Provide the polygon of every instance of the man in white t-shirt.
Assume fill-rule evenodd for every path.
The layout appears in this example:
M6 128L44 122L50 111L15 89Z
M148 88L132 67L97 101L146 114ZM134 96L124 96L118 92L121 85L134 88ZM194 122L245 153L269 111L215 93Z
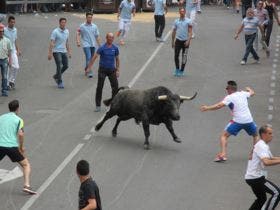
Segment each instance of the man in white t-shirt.
M265 210L272 210L276 208L279 202L280 198L280 190L275 184L270 181L266 179L268 173L264 169L265 166L270 166L280 164L280 157L273 157L269 147L268 143L272 141L273 135L273 131L271 125L263 125L259 130L260 139L255 145L253 151L252 159L248 161L247 169L246 171L245 178L246 182L252 189L257 198L248 210L261 210L265 203ZM266 193L268 193L272 195L266 203L267 198Z
M216 162L222 162L227 160L226 153L227 155L227 138L232 135L236 136L243 128L247 133L248 135L253 136L253 144L255 144L258 138L257 131L257 127L252 117L250 110L248 106L248 98L254 95L254 91L250 88L246 86L246 91L237 91L237 83L234 81L228 81L226 89L228 94L222 101L213 105L208 106L202 105L200 109L202 112L212 110L216 110L220 109L225 106L229 107L232 113L233 118L226 127L223 132L220 138L221 152L217 154L216 158L213 160Z

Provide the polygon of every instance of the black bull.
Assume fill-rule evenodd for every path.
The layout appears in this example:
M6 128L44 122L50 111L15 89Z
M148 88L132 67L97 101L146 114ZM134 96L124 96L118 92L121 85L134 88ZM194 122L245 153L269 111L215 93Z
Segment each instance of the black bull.
M144 131L145 137L144 148L149 150L149 139L150 133L149 124L158 125L163 122L172 136L175 142L179 143L182 141L177 136L174 131L173 126L173 120L177 121L180 120L179 109L181 103L185 100L191 100L196 97L197 93L195 93L192 97L180 96L176 94L173 94L170 90L162 86L157 87L145 90L136 90L119 88L124 90L119 91L116 96L112 99L104 100L105 105L111 105L109 110L101 121L96 125L95 130L98 131L103 125L106 121L116 115L118 116L116 123L112 131L113 138L117 135L117 129L120 122L133 118L134 118L137 124L142 123Z

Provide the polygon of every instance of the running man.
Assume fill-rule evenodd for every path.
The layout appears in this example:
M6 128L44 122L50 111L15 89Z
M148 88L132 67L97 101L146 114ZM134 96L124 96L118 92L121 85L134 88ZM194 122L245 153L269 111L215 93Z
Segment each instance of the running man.
M80 47L81 45L81 38L82 40L82 44L86 62L85 65L85 69L93 56L98 46L99 48L100 46L101 41L98 28L95 24L92 23L93 14L91 13L86 13L86 22L80 25L80 26L77 31L76 38L77 46ZM93 77L93 73L91 69L87 74L88 77L91 78Z
M69 31L66 27L66 22L67 22L66 18L60 18L59 21L59 27L58 27L52 31L50 39L50 43L48 56L48 60L51 60L53 55L56 65L56 74L52 76L56 83L58 88L63 89L64 87L63 81L62 78L62 74L68 69L68 57L70 58L71 58L71 53L68 38L69 40Z
M272 210L276 209L280 199L280 191L279 187L267 179L267 171L265 171L265 166L271 166L280 164L280 157L274 157L271 152L268 144L272 141L273 137L273 131L271 125L263 125L259 130L260 140L255 144L252 157L248 162L247 168L245 176L246 183L250 186L253 192L257 198L248 210L261 210L265 203L264 210ZM267 198L266 193L271 194L271 196L266 203Z
M132 19L131 15L132 13L134 18L135 17L136 9L134 2L131 1L133 0L123 0L119 6L117 18L119 19L119 29L116 34L117 38L118 37L120 36L120 40L119 44L122 45L124 45L125 44L124 39L126 36L130 28L131 23L131 19Z
M213 105L208 106L203 104L200 108L201 112L216 110L223 108L224 106L228 106L232 112L233 118L225 128L220 138L220 144L221 150L213 161L218 162L227 161L227 142L228 138L232 135L236 136L243 128L246 131L248 135L253 136L253 146L256 142L258 140L257 127L252 117L248 104L248 98L255 94L253 90L249 87L246 87L246 91L237 91L237 83L234 81L228 81L227 84L226 90L228 94L222 101Z
M5 36L10 39L11 45L11 53L12 61L10 69L9 67L8 84L8 88L10 89L14 89L15 87L15 83L17 74L19 70L19 66L18 57L19 56L21 55L21 51L20 51L17 39L17 29L15 26L15 17L13 16L9 16L8 20L8 24L7 27L4 28L4 36Z
M32 195L37 193L30 188L30 181L31 167L29 162L25 155L24 140L24 123L22 119L18 117L19 111L19 104L18 100L12 100L8 105L10 112L0 116L0 161L7 155L12 162L18 162L23 169L24 180L24 184L23 191L27 193Z
M163 31L165 27L165 15L167 12L166 0L153 0L152 2L154 6L154 11L155 29L155 33L156 41L162 42L164 41L162 37Z
M172 40L172 48L174 48L174 54L175 66L176 68L173 74L175 76L179 77L184 76L184 72L185 66L187 62L187 57L191 39L192 35L192 24L190 19L185 16L186 12L186 11L183 7L179 9L180 18L176 19L173 25ZM182 50L182 54L181 69L180 67L180 63L179 58L181 50Z

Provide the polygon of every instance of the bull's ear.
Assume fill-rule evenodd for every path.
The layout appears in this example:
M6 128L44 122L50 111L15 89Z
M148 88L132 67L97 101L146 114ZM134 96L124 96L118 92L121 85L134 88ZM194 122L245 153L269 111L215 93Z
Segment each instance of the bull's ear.
M158 100L167 100L167 95L160 95L159 97L158 95Z

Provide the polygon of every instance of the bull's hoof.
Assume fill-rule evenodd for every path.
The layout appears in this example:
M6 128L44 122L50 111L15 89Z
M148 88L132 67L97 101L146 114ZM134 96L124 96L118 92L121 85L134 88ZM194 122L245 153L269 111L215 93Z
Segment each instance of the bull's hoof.
M115 137L117 136L117 132L113 130L112 132L112 136Z
M95 131L99 131L101 127L100 123L99 125L98 123L95 128Z
M182 142L180 138L175 138L174 141L178 143L181 143Z
M150 150L151 149L149 144L144 144L144 149L146 150Z

